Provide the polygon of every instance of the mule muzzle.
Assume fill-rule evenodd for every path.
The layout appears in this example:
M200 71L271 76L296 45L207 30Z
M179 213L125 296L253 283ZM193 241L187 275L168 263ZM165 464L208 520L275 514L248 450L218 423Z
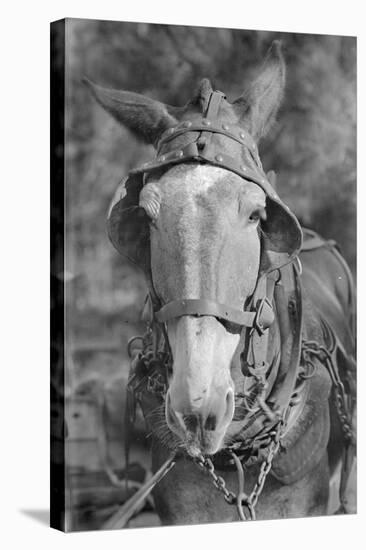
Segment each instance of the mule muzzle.
M201 396L194 399L190 406L185 405L181 395L179 399L174 399L168 391L166 402L166 419L169 429L181 439L188 453L192 456L197 456L201 454L210 455L215 454L221 447L226 431L232 420L234 412L234 392L230 387L224 396L216 395L214 399L209 397Z

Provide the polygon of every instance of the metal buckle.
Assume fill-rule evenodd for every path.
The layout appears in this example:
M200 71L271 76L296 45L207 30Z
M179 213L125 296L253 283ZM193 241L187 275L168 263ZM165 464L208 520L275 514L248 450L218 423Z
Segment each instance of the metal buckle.
M264 333L274 321L274 317L273 306L269 301L267 297L264 297L259 303L254 320L254 327L260 335L263 335Z

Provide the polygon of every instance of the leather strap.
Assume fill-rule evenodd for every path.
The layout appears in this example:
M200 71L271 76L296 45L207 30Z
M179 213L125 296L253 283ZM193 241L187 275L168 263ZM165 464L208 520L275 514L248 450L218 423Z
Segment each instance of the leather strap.
M216 91L211 92L209 100L207 109L205 115L206 119L217 119L220 106L222 99L226 98L225 94L221 92L216 90Z
M152 171L163 167L190 161L201 161L206 162L214 166L220 166L240 176L245 179L252 181L261 187L267 195L278 200L278 195L266 178L266 176L260 166L255 170L239 162L231 156L224 153L218 153L206 146L203 150L198 149L199 140L190 143L177 149L161 154L153 161L143 164L140 168L132 170L130 174L147 174ZM254 160L258 163L256 156L253 156Z
M300 276L297 266L297 264L293 264L293 270L295 286L295 298L293 312L295 318L291 324L295 327L291 335L291 352L286 354L285 350L281 350L281 361L279 374L285 373L284 377L278 376L276 384L273 391L269 397L268 402L276 409L282 412L288 408L292 394L294 390L299 370L300 363L301 347L302 323L302 290ZM279 325L280 329L281 341L287 343L289 336L288 332L285 334L281 333L283 324L280 321ZM287 315L289 314L287 308Z
M268 383L266 379L269 369L271 365L268 361L268 348L269 330L259 331L257 330L251 334L249 348L249 352L247 358L247 367L250 374L263 384L263 392L262 399L264 401L268 394ZM262 276L259 281L254 296L255 303L262 301L266 301L272 306L275 283L274 274L267 276Z
M147 174L151 171L167 166L189 161L203 161L215 166L220 166L238 175L259 185L267 195L275 199L279 198L266 176L262 168L256 143L250 135L239 126L225 123L219 124L218 115L221 103L225 96L222 92L215 91L210 94L205 115L202 119L194 122L184 121L177 126L166 130L157 145L157 158L144 164L140 168L132 170L130 174ZM256 165L254 170L241 161L234 158L224 152L218 154L215 147L210 146L211 137L215 134L220 134L239 143L249 151ZM192 134L192 142L185 145L180 144L177 148L172 150L171 145L167 151L165 146L177 138L188 133Z
M258 330L252 332L249 336L245 352L242 353L242 369L244 376L244 392L248 392L250 387L254 380L262 384L263 388L261 398L263 403L272 387L273 383L269 384L267 374L269 370L273 365L268 362L268 346L269 330ZM262 276L258 281L253 297L253 304L269 304L273 312L273 300L274 290L278 277L278 273L273 273L267 276Z
M209 98L204 120L202 122L202 129L197 140L197 146L201 156L204 156L204 152L211 148L211 144L212 138L214 134L210 130L211 124L217 122L218 124L218 114L221 102L225 97L221 92L212 92Z
M203 119L200 121L194 122L186 121L182 123L176 128L169 128L162 136L157 147L159 152L165 144L188 132L207 132L220 134L232 139L240 144L245 146L254 151L256 151L257 147L252 137L239 126L233 125L220 124Z
M203 299L184 299L172 301L162 307L159 311L155 312L155 318L159 323L164 323L172 319L187 315L200 316L211 316L216 317L243 327L255 328L259 331L263 332L271 325L274 320L274 314L271 306L264 302L260 304L256 311L242 311L217 302Z
M278 421L278 418L283 416L288 409L295 385L300 363L299 359L300 353L302 327L301 294L301 284L297 268L288 266L285 270L281 269L281 276L284 276L284 271L288 271L289 275L288 280L284 281L285 288L294 288L295 304L296 302L293 322L296 328L293 333L291 329L289 334L285 334L280 330L281 342L284 337L286 345L282 346L279 371L273 389L269 388L268 392L269 396L264 399L270 410L276 414L272 422L269 419L260 407L245 415L244 419L237 419L244 423L240 433L240 440L243 441L255 440L258 436L266 436ZM288 299L283 292L279 292L276 290L282 286L281 281L273 280L275 284L274 289L274 298L278 317L280 309L284 315L289 316L289 309ZM293 273L294 283L290 280L291 272ZM284 373L282 377L279 372ZM255 372L254 367L252 372Z

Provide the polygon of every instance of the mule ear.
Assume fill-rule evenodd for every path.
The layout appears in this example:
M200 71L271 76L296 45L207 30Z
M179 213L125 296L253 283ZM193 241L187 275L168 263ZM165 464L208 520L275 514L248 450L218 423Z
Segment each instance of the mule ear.
M246 91L234 103L239 113L241 120L246 123L249 131L257 141L266 134L273 124L284 93L285 84L286 68L281 49L281 42L276 40L271 45L259 74Z
M174 113L179 110L136 93L104 88L91 82L84 77L83 81L90 90L97 102L120 123L126 126L139 138L149 144L154 144L163 132L177 123Z

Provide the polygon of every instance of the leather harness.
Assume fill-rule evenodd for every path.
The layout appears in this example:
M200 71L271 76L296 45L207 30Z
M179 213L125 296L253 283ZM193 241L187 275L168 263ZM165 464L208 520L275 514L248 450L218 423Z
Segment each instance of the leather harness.
M166 371L172 368L172 358L167 333L166 322L184 316L212 316L225 323L232 323L240 328L243 347L241 354L241 362L244 379L253 382L255 405L246 409L242 432L245 436L238 447L232 446L236 450L250 451L266 442L276 426L280 426L283 434L290 416L299 377L300 365L302 325L301 266L298 256L301 244L301 237L296 246L280 265L267 264L259 273L255 289L247 308L238 309L205 298L193 299L188 297L162 304L154 288L151 272L148 273L149 295L145 316L148 326L148 347L145 339L138 337L143 343L143 348L134 361L128 387L129 391L128 420L133 420L135 403L142 400L149 390L160 399L164 399L168 384ZM269 197L282 206L298 227L298 222L289 209L281 201L263 171L256 144L251 136L236 124L221 124L218 117L224 94L218 91L212 91L207 99L205 112L201 119L192 121L187 120L165 131L157 144L157 158L130 172L130 176L142 175L144 185L152 172L186 162L200 162L224 168L260 186ZM278 323L281 345L279 356L270 363L268 359L269 330L276 318ZM246 162L218 149L213 136L219 136L240 145L245 154ZM233 461L226 455L220 467ZM220 463L220 453L215 459ZM245 438L247 444L242 446Z
M256 144L251 136L239 126L220 123L218 117L221 104L225 97L222 92L212 91L207 99L205 113L200 121L185 121L176 128L171 128L164 132L157 145L157 159L133 171L134 174L143 172L145 184L150 173L158 168L167 167L189 161L206 163L224 168L260 186L268 196L279 199L278 195L269 182L262 168ZM239 310L228 305L205 299L179 299L162 305L154 288L151 273L149 283L151 299L153 305L151 323L158 323L163 326L163 333L168 347L165 323L172 319L184 316L212 316L222 321L232 323L240 327L243 333L250 332L247 355L242 357L243 370L261 384L266 385L265 379L270 366L267 361L268 347L268 330L275 319L273 304L276 293L277 310L282 311L287 307L280 303L282 297L279 271L268 269L264 273L260 273L248 310ZM257 413L256 423L257 429L261 431L268 417L276 421L284 415L289 403L296 381L299 362L302 318L301 313L301 291L298 270L293 269L296 280L296 334L292 341L292 349L287 355L290 359L289 364L282 367L281 371L286 371L287 375L271 399L271 411L266 407L267 415ZM253 162L252 166L218 150L213 138L216 133L239 144L248 152ZM192 136L192 141L182 147L173 147L177 139L187 135ZM287 260L293 261L295 254ZM283 352L282 361L286 358ZM283 340L288 339L282 334Z
M262 393L259 399L260 407L254 407L247 416L246 422L252 441L259 433L262 437L267 433L286 415L295 386L299 368L301 333L302 329L301 290L298 265L293 262L297 256L297 249L286 261L294 264L286 268L293 283L293 317L289 319L288 302L281 279L285 265L268 268L258 276L256 286L247 310L241 310L211 300L186 298L162 304L154 288L151 273L149 274L150 304L149 313L145 319L151 327L161 326L159 332L163 338L163 348L169 355L170 349L167 335L166 322L184 316L212 316L224 322L229 322L241 328L242 340L246 343L241 355L242 368L244 376L251 379L258 388L255 393ZM251 136L237 125L219 124L218 116L221 103L225 96L221 92L216 91L210 93L204 115L200 121L185 121L174 128L168 129L161 137L157 145L157 159L145 164L141 167L132 171L133 174L142 174L146 184L149 174L155 170L184 162L203 162L222 167L260 186L269 197L280 200L263 171L256 144ZM268 361L268 343L269 329L275 319L274 304L276 304L282 342L286 342L286 349L283 347L280 359L275 368ZM241 162L229 155L217 151L217 144L213 143L213 136L217 134L240 144L252 160L252 164ZM272 378L276 378L276 373L281 373L281 384L268 384L269 370L273 373ZM175 140L183 136L191 138L188 144L174 148ZM287 332L289 326L296 326L290 336Z

